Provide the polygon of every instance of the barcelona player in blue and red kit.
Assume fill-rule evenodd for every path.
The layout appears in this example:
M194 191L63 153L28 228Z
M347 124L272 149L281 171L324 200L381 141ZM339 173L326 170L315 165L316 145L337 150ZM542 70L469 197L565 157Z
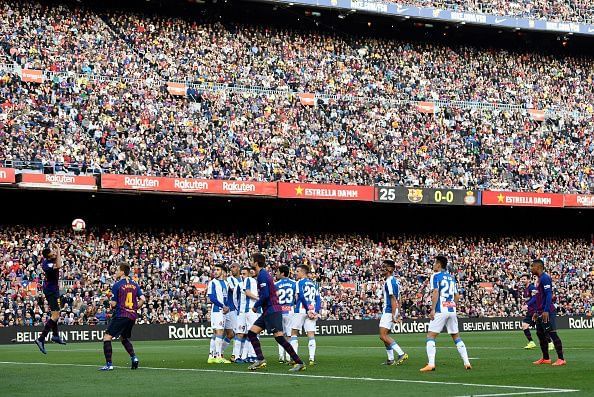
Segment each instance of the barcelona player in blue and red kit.
M258 360L249 367L250 370L255 370L266 367L266 361L263 355L258 335L265 329L274 336L277 343L283 347L295 363L290 370L292 372L300 371L305 369L303 362L297 354L291 345L285 338L283 330L283 307L279 304L278 297L274 281L270 274L265 268L265 257L261 254L257 253L252 255L252 259L253 263L252 268L256 271L257 277L257 281L258 299L251 310L256 313L260 307L263 313L254 323L248 333L248 338L253 347Z
M58 322L60 314L59 270L62 265L61 253L58 246L50 243L47 247L42 250L42 268L45 278L43 284L43 292L51 311L50 318L45 324L44 328L40 336L34 341L42 353L47 354L45 347L45 340L51 329L52 333L52 342L64 345L66 344L60 337L58 333Z
M533 339L531 334L530 327L536 326L533 317L536 312L536 296L538 292L537 288L534 283L532 283L528 275L522 275L520 279L521 283L524 285L524 289L522 293L522 297L527 308L527 313L522 322L522 327L524 334L528 341L528 343L523 349L533 349L537 347ZM548 350L554 350L554 346L550 338L548 341Z
M132 329L138 316L137 313L138 308L144 305L145 298L138 284L130 278L130 266L125 263L120 263L116 272L116 276L119 280L112 286L112 298L110 303L112 308L115 308L115 313L104 335L103 344L106 365L99 370L106 371L113 370L112 357L112 338L120 337L122 344L130 356L133 370L138 368L139 362L129 338L130 338Z
M551 365L556 366L562 366L567 364L564 359L562 343L556 331L556 310L553 302L552 279L544 270L544 262L539 259L532 261L530 269L532 273L538 277L537 291L536 298L536 312L533 316L533 319L536 323L537 334L543 356L541 359L533 363L537 365L551 364L548 348L548 343L549 336L552 341L558 356L557 361Z

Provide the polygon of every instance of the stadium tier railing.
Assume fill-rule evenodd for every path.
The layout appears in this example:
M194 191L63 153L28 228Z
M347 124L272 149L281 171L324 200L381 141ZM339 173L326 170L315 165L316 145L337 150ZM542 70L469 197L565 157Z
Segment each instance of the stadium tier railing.
M43 70L44 81L69 78L78 79L84 79L95 82L103 82L120 83L140 87L144 86L152 88L156 86L166 87L168 83L184 84L186 88L197 91L214 92L221 91L250 93L264 95L295 96L308 93L289 89L276 89L257 86L250 86L209 82L205 83L197 83L190 80L168 80L155 78L139 79L130 77L110 76L88 73L79 73L71 71L55 71ZM316 92L315 99L324 101L337 100L350 102L371 103L383 102L392 105L404 105L409 104L418 105L426 101L432 103L437 107L451 107L467 109L504 110L519 112L526 112L532 108L524 104L500 103L473 101L464 101L433 99L420 100L410 99L399 99L388 96L372 96L338 95ZM592 117L592 114L562 108L558 106L543 110L548 118L554 115L561 115L575 119ZM20 66L13 64L0 63L0 71L17 74L21 74Z

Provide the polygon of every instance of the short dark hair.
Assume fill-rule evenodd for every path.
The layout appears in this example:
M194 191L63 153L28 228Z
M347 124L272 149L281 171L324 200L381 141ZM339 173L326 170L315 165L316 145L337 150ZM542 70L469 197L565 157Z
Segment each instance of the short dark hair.
M47 247L42 250L42 254L43 258L48 259L48 258L51 253L51 249L48 247Z
M130 269L130 265L124 262L120 262L119 265L119 269L126 275L124 276L129 276L131 268Z
M446 257L442 255L437 255L435 259L440 264L442 269L446 269L447 267L448 261Z
M302 265L298 265L297 268L300 268L304 270L306 274L307 273L310 273L310 268L309 266L305 264L300 264Z
M384 259L382 263L387 267L394 269L395 269L395 261L391 259Z
M545 266L545 265L543 260L541 259L534 259L532 262L532 264L540 265L544 270Z
M213 266L216 268L220 268L221 270L226 272L227 270L226 266L225 265L221 263L218 263Z
M260 253L253 253L251 257L253 262L257 263L259 267L264 267L265 263L265 256Z
M243 266L242 268L241 266L241 270L245 270L250 271L251 269L251 267L247 266Z
M285 265L281 265L278 269L278 270L282 276L288 277L290 272L289 267Z

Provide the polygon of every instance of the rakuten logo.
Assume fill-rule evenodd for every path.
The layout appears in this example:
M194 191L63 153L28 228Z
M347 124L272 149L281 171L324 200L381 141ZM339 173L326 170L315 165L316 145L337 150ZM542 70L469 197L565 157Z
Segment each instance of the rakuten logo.
M210 338L213 333L212 329L203 325L197 326L192 326L184 325L183 327L175 326L168 326L168 339L203 339Z
M144 178L138 177L130 177L126 176L124 182L126 186L129 186L135 188L148 188L159 187L159 181L156 179L149 178L145 177Z
M47 175L46 173L45 177L46 181L50 183L68 184L72 184L75 183L75 178L74 176L64 175Z
M177 189L187 191L199 191L208 190L209 186L208 182L204 181L186 180L182 180L176 179L174 182L174 188Z
M223 182L223 189L224 191L233 192L243 193L244 192L254 192L256 191L256 187L253 183L237 182Z
M594 206L594 196L590 196L584 195L585 196L578 195L577 198L577 203L582 206L589 207Z
M594 319L590 318L589 319L583 318L569 318L569 328L572 329L587 329L594 328Z

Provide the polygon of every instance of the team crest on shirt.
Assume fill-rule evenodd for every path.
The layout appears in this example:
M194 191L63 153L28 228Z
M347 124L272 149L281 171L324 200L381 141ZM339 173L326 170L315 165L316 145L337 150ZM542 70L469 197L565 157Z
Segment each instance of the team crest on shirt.
M414 189L410 188L409 190L408 188L408 199L410 202L417 203L421 202L423 199L423 190L421 189Z

